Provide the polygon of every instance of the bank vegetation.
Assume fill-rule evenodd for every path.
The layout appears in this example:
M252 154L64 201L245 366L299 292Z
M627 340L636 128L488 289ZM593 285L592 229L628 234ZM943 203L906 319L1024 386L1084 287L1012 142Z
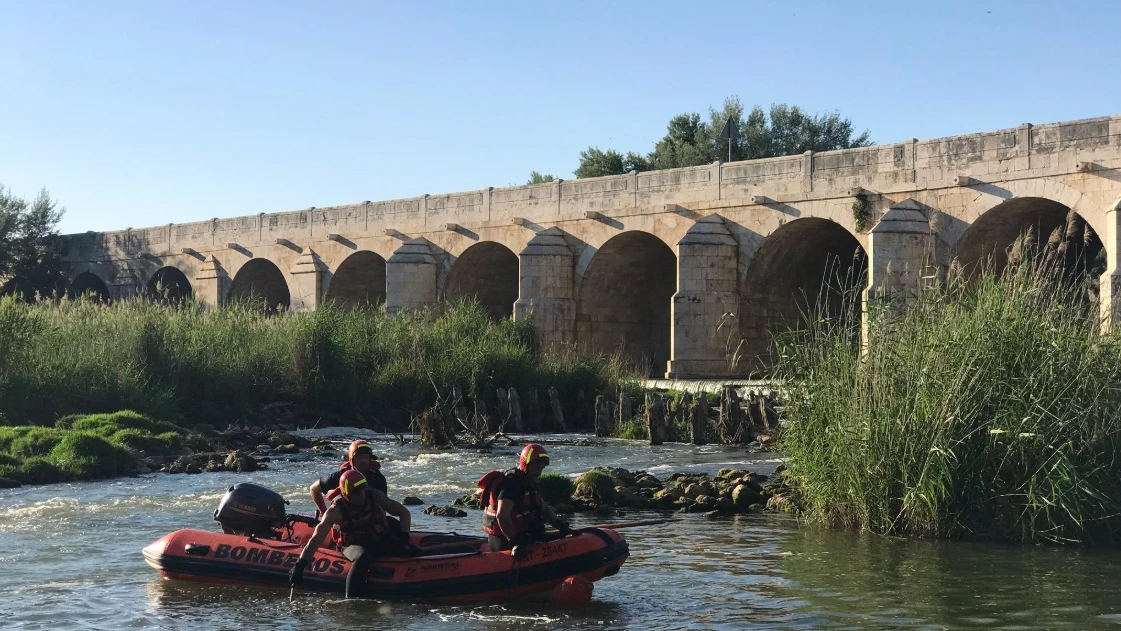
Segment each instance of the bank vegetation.
M923 291L906 309L883 302L869 314L870 347L861 353L859 318L815 321L809 330L783 338L778 374L788 387L782 447L788 458L785 476L807 518L818 523L890 534L1032 542L1118 543L1121 532L1121 336L1100 336L1098 306L1088 290L1098 278L1086 265L1063 260L1063 253L1044 252L1016 258L998 276L991 268L972 275L953 268L940 288Z
M0 305L0 425L52 425L62 415L129 410L185 426L203 423L222 428L231 423L253 425L272 420L269 411L286 410L285 424L345 424L386 431L407 431L412 417L433 404L438 394L456 391L483 404L500 388L520 391L525 416L544 430L551 429L548 391L553 389L572 430L591 422L580 407L600 394L634 382L621 362L612 357L590 357L571 352L546 353L537 346L530 322L493 321L478 304L462 303L446 310L387 315L376 309L342 310L329 305L311 313L271 315L249 304L213 309L190 303L177 306L141 299L102 305L85 300L41 301L30 305L9 296Z

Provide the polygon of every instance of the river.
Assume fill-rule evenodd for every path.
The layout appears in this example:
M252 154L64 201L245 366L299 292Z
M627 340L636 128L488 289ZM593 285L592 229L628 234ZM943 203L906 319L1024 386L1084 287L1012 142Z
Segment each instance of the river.
M592 603L577 607L519 604L462 605L349 601L336 596L301 594L291 604L285 591L178 583L161 580L144 562L140 548L168 532L182 527L216 528L211 516L223 491L234 482L249 480L271 487L291 501L290 512L314 512L306 487L334 465L322 459L271 463L271 469L252 474L151 475L105 481L0 490L0 628L13 629L322 629L683 629L1087 629L1121 625L1118 568L1121 552L908 540L810 529L786 515L760 514L711 519L689 514L672 523L624 530L632 555L619 574L596 583ZM773 458L722 446L646 445L637 442L584 438L587 445L551 445L552 472L575 473L603 464L664 475L674 471L714 472L727 465L768 473L778 464ZM393 496L416 495L430 503L445 504L472 490L475 480L488 470L513 466L517 448L499 448L489 455L468 452L432 452L377 436L374 443ZM415 507L414 528L478 533L481 513L458 519L426 516ZM332 429L307 433L349 439L355 431ZM656 516L634 511L626 519ZM575 525L592 523L591 518L577 517ZM572 435L539 437L572 440Z

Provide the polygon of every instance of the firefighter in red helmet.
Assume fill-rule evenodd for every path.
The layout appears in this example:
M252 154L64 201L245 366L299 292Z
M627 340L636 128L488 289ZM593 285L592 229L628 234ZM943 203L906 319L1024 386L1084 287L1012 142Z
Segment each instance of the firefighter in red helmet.
M544 469L549 463L549 455L540 444L531 443L526 445L520 453L517 468L503 472L493 471L484 476L478 484L481 490L481 503L484 508L484 531L488 534L491 550L496 551L513 549L517 558L530 547L526 544L544 540L546 522L555 526L563 537L573 532L565 521L561 520L541 497L536 484Z
M366 478L357 469L343 471L338 486L327 495L330 505L305 546L290 574L290 583L294 588L302 582L303 572L326 537L330 535L333 542L352 563L346 585L346 598L366 596L367 578L371 561L380 556L410 556L418 552L409 545L408 534L411 524L411 515L405 507L370 486ZM392 531L386 513L397 515L404 538Z
M338 487L341 476L348 470L356 470L364 476L372 488L388 495L386 479L380 471L382 465L376 458L369 443L362 439L356 439L350 445L347 452L347 460L343 461L336 470L314 482L310 488L311 496L320 513L325 513L328 507L324 497Z

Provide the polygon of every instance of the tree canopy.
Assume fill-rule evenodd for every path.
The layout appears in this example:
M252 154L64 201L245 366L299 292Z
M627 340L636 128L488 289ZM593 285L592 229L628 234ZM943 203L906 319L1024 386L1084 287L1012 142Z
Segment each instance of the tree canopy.
M809 150L822 151L867 146L871 144L867 130L855 136L853 123L836 112L811 115L797 106L773 104L768 111L757 105L748 113L738 97L728 97L719 111L711 107L706 121L699 113L684 113L673 117L668 124L666 133L646 156L631 151L625 154L611 149L603 150L595 145L581 152L579 164L573 174L578 178L616 175L629 172L697 166L728 159L728 141L719 137L727 119L733 118L742 136L731 144L731 161L746 160L799 154Z
M0 186L0 294L17 293L27 299L33 298L36 294L49 295L61 288L64 277L62 271L62 241L56 228L66 210L59 208L44 188L32 202L14 196L8 188Z
M527 184L530 185L552 182L556 180L555 176L548 174L542 174L535 170L531 172Z

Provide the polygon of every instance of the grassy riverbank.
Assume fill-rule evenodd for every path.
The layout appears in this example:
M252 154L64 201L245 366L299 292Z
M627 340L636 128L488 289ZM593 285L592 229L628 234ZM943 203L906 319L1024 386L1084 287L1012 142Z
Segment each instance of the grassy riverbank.
M387 315L374 311L343 311L326 307L312 313L270 317L246 306L210 310L192 304L179 308L136 300L101 306L82 301L28 305L9 298L0 302L0 424L52 424L60 415L129 409L187 426L201 424L255 423L269 404L292 404L320 423L347 423L382 429L405 429L410 416L435 401L436 390L458 384L465 393L484 395L494 387L517 387L526 409L531 388L538 391L541 409L548 409L547 389L555 386L565 406L575 406L580 390L590 402L597 393L616 389L629 378L619 364L609 359L539 353L529 322L493 321L476 305L464 304L442 313Z
M901 315L884 310L873 313L869 324L872 344L865 358L859 352L859 329L820 323L810 333L784 341L780 374L790 387L785 414L790 423L781 441L789 460L786 475L811 521L884 533L1039 542L1118 543L1121 535L1121 338L1099 336L1097 305L1086 298L1085 284L1064 283L1045 262L1013 264L999 280L988 274L968 283L953 272L945 289L929 292Z
M170 423L153 420L131 411L122 411L118 413L63 417L54 427L32 426L0 427L0 478L9 478L25 484L45 484L63 481L106 478L131 472L135 468L138 456L159 456L176 453L191 445L192 437L185 430Z

